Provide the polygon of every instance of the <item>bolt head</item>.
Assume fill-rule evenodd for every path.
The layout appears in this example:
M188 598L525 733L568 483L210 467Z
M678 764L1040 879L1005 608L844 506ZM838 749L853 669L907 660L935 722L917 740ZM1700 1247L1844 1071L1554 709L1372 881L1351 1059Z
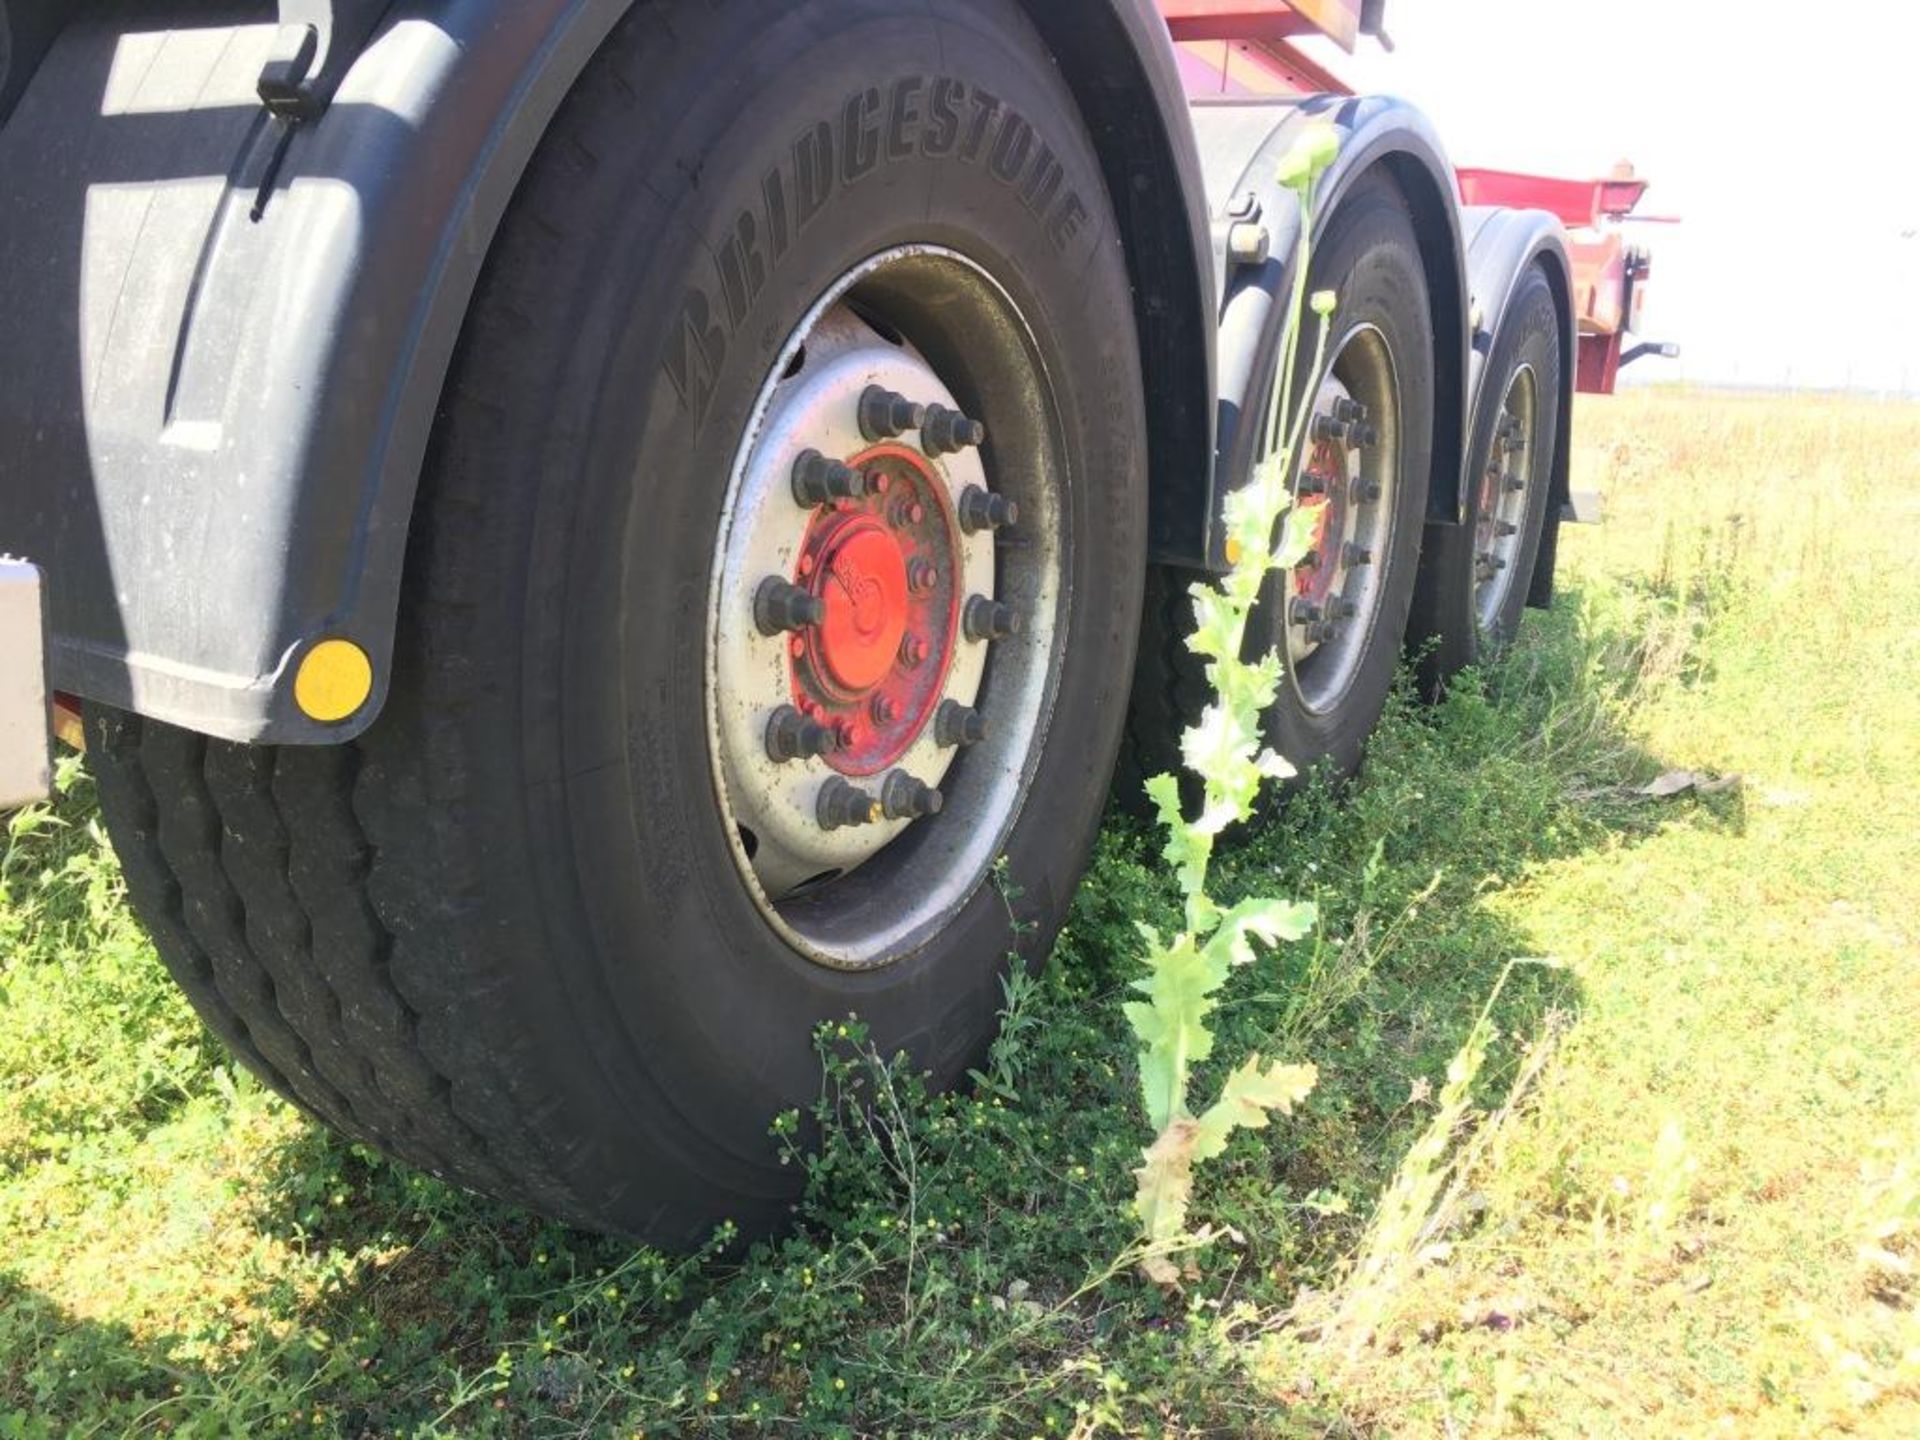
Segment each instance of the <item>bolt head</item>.
M934 458L984 444L986 437L985 426L960 412L935 403L927 408L920 427L922 447L925 453Z
M908 563L908 580L910 589L916 594L927 594L933 590L938 580L938 571L933 562L923 557L915 557Z
M832 729L809 717L793 706L780 706L770 718L766 734L766 749L771 759L778 763L814 758L827 754L837 747L837 738Z
M977 595L968 600L963 613L963 628L968 639L976 641L994 641L1018 634L1022 627L1021 618L1012 606Z
M886 817L894 820L922 818L940 813L945 800L939 791L901 770L895 770L888 775L882 786L882 807Z
M927 413L926 407L914 403L898 393L874 384L864 391L858 404L857 417L861 433L869 442L891 439L922 425Z
M1271 235L1266 226L1255 221L1247 220L1234 223L1229 229L1227 246L1229 258L1238 265L1262 265L1269 259L1271 251Z
M877 695L870 701L869 712L875 724L883 726L892 724L898 715L897 706L891 698L885 695Z
M915 634L908 634L902 638L899 654L899 661L902 666L909 669L918 668L928 657L928 647L925 640Z
M958 515L964 532L970 534L989 529L995 530L1018 522L1019 509L1016 503L1002 495L992 493L979 486L970 486L963 492L958 505Z
M825 603L819 597L777 576L772 576L763 580L753 596L753 610L756 626L764 635L773 636L786 631L797 631L819 624L825 617Z
M942 703L935 717L935 739L940 746L948 748L977 744L988 738L990 728L985 718L976 710L957 701L947 700Z

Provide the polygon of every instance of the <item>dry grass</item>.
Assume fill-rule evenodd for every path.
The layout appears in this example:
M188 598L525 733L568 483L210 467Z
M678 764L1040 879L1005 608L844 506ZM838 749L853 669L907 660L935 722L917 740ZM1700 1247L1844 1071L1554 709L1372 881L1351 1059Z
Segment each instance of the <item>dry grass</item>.
M1610 659L1635 677L1616 704L1628 735L1666 767L1742 778L1711 824L1679 816L1649 836L1539 867L1498 903L1535 947L1571 967L1583 990L1578 1022L1493 1155L1475 1169L1468 1232L1387 1298L1372 1349L1353 1364L1285 1339L1269 1343L1262 1364L1282 1392L1315 1372L1331 1383L1348 1424L1393 1434L1920 1435L1920 1317L1914 1306L1920 1115L1920 803L1920 408L1843 400L1653 392L1581 405L1578 483L1608 493L1608 524L1569 538L1566 579L1626 642Z

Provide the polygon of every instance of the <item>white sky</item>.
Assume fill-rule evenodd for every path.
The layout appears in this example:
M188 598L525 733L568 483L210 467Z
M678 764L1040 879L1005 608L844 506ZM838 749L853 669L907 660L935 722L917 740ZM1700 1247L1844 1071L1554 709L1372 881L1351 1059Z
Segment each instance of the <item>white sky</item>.
M1624 157L1653 182L1642 211L1683 217L1683 225L1630 227L1655 255L1644 338L1680 342L1682 361L1641 360L1627 378L1920 391L1920 0L1388 0L1386 25L1398 49L1389 55L1368 39L1351 58L1327 46L1312 47L1359 90L1401 94L1430 114L1457 164L1598 176Z

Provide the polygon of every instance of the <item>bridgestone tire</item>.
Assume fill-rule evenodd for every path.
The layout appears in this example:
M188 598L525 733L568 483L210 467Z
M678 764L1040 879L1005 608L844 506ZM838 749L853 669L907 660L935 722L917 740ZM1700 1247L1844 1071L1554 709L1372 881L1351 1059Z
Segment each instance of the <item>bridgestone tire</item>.
M1309 708L1290 679L1267 716L1268 742L1304 775L1313 768L1340 778L1358 769L1366 741L1380 720L1399 664L1413 590L1430 478L1434 391L1430 304L1413 220L1398 189L1380 175L1357 182L1331 216L1312 258L1310 288L1338 294L1326 353L1338 354L1344 338L1363 326L1377 327L1393 358L1400 396L1398 469L1391 543L1373 562L1387 567L1381 597L1357 672L1338 704L1321 712ZM1158 772L1179 770L1179 737L1198 717L1210 694L1203 671L1184 647L1193 625L1189 588L1201 575L1157 566L1148 577L1141 646L1120 781L1123 800L1135 804L1140 783ZM1248 655L1270 653L1284 641L1283 577L1275 577L1249 623Z
M1537 267L1528 269L1508 307L1488 359L1476 406L1467 466L1462 477L1467 497L1463 524L1428 526L1408 640L1419 662L1422 692L1437 697L1451 677L1513 641L1528 601L1551 497L1552 458L1557 444L1563 359L1555 301L1545 276ZM1533 368L1538 399L1522 459L1526 469L1523 511L1509 564L1513 578L1490 625L1482 622L1477 592L1476 549L1483 499L1479 480L1488 465L1497 424L1514 377L1524 366Z
M338 1130L454 1181L584 1226L677 1246L730 1218L750 1232L786 1221L799 1179L768 1137L775 1116L818 1093L814 1027L857 1011L883 1052L904 1049L944 1084L961 1077L993 1033L1008 957L1045 955L1080 877L1108 792L1137 632L1145 545L1144 409L1128 273L1094 150L1051 57L1013 3L989 0L938 10L856 0L685 0L636 7L592 62L541 144L492 248L457 354L413 520L391 697L362 740L335 748L244 748L98 707L89 712L91 759L132 896L167 964L220 1038L279 1091ZM715 796L704 698L709 582L726 478L769 368L823 289L882 249L916 242L962 252L1017 301L1052 384L1053 428L1070 470L1056 687L1005 849L1009 901L983 882L923 947L877 970L838 970L801 956L771 928L743 883ZM796 145L831 165L824 204L770 215L768 202L793 206ZM1058 181L1027 185L1014 160L1044 153L1060 165Z

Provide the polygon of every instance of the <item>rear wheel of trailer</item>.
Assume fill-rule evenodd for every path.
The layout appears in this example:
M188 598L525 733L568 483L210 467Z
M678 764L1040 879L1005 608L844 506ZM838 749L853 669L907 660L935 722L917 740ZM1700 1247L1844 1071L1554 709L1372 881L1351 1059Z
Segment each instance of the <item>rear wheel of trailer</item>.
M1094 148L1051 58L1016 5L993 0L935 13L847 0L782 7L680 3L641 7L623 22L561 107L494 242L449 377L411 528L391 697L366 735L341 747L246 747L94 706L88 732L111 832L162 955L213 1029L280 1092L333 1127L450 1179L592 1227L680 1243L725 1217L757 1229L784 1218L800 1176L780 1163L768 1122L817 1088L813 1028L857 1012L885 1054L902 1048L945 1083L975 1063L995 1021L1005 967L1046 953L1079 879L1109 787L1138 632L1145 547L1145 418L1128 270Z

